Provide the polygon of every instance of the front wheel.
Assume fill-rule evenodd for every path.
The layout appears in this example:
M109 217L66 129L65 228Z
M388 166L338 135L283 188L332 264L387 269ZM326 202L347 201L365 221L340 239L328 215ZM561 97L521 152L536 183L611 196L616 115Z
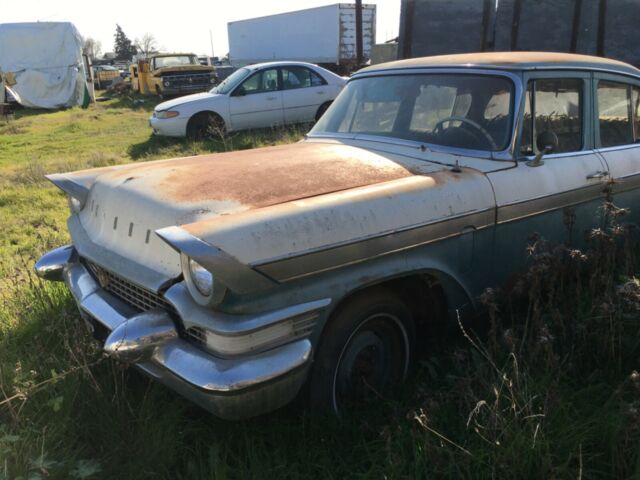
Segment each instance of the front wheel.
M320 106L316 114L315 119L316 122L320 120L320 119L328 109L332 102L326 102Z
M377 288L357 295L335 313L325 330L315 358L310 388L312 408L322 411L332 411L337 415L366 403L386 398L394 386L404 382L413 356L414 324L411 312L397 295L382 288Z
M217 114L209 112L201 112L190 119L187 128L187 136L194 140L201 140L207 138L223 137L226 133L226 128L224 120Z

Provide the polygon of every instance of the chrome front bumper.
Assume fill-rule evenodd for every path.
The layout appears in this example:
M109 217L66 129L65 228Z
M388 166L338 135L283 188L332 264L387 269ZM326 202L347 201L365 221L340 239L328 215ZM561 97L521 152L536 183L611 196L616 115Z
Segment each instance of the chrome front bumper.
M231 419L247 418L276 409L292 400L306 379L312 351L311 342L305 338L263 352L230 358L216 357L180 337L175 324L169 313L159 308L144 312L135 309L102 288L79 259L76 251L71 245L53 250L42 257L35 265L36 274L48 280L62 280L68 285L81 313L97 338L102 337L104 351L114 358L134 365L145 373L222 418Z

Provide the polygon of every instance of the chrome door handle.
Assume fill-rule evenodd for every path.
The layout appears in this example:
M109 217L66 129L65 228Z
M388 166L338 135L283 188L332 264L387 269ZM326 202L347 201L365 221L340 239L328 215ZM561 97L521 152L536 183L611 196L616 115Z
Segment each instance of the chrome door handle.
M326 93L323 91L317 91L316 93L320 95L322 95Z
M275 96L271 96L273 97L267 97L267 100L272 101L272 100L276 100L278 98Z
M609 173L608 171L600 171L587 175L586 179L601 179L606 177L610 174Z

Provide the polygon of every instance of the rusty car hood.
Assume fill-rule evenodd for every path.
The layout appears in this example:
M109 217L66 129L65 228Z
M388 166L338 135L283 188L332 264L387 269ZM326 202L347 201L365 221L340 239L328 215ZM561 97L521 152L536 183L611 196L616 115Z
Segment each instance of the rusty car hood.
M168 276L179 275L179 260L174 251L155 235L156 230L169 226L190 224L217 217L263 209L267 207L410 177L414 175L406 166L384 155L351 146L333 143L300 142L295 144L110 167L50 176L51 180L69 193L69 188L62 185L62 180L87 191L86 204L79 216L81 224L91 241L108 250L142 264L147 265Z

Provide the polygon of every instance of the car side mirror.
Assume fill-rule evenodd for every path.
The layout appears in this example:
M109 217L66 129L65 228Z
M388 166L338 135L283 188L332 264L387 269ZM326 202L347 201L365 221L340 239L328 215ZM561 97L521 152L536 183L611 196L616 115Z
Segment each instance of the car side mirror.
M246 91L242 85L235 90L233 95L236 96L244 96L246 95Z
M536 139L536 144L538 152L533 160L527 162L527 165L531 167L535 167L543 165L544 163L542 159L544 155L551 153L557 149L559 141L557 136L552 130L545 130L538 135Z

